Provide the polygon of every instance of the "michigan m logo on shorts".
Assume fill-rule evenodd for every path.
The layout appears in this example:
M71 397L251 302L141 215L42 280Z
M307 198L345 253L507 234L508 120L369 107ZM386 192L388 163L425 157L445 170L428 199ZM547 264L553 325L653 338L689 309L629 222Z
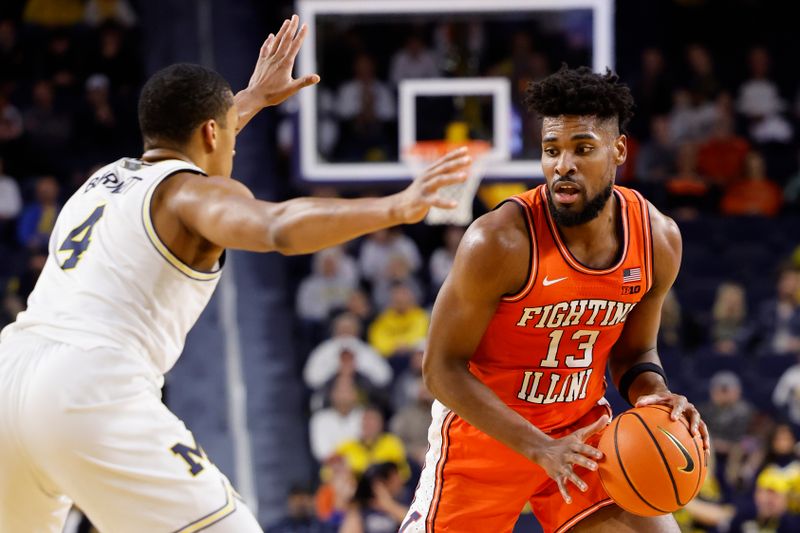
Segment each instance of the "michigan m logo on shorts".
M207 462L208 460L206 454L199 445L195 444L196 447L192 447L181 443L177 443L169 449L175 454L179 456L186 462L189 467L189 472L194 476L196 476L206 468L201 463Z

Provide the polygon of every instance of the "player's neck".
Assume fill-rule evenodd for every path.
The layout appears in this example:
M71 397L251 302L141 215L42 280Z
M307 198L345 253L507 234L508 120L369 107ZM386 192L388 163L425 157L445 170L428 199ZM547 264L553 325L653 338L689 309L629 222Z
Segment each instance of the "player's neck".
M586 223L574 226L568 226L558 225L559 230L565 243L570 249L574 246L582 247L588 249L592 249L596 243L607 242L607 236L618 234L620 216L619 211L619 204L616 195L612 194L600 212L597 217Z
M155 162L167 160L182 160L193 164L203 168L201 164L186 151L167 147L150 147L142 154L141 159L148 162Z

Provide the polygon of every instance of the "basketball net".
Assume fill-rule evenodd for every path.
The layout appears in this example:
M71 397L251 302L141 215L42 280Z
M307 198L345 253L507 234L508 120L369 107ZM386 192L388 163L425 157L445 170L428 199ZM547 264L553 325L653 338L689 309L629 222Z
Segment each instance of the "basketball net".
M473 201L483 176L486 162L485 154L490 150L491 146L489 142L468 139L468 126L461 122L454 122L447 127L447 140L437 140L419 141L410 146L403 154L403 159L412 169L416 177L437 160L449 152L463 146L467 147L472 163L467 169L467 178L465 182L443 187L438 192L439 197L457 202L455 209L444 209L432 206L425 219L425 223L429 225L452 225L467 226L473 221Z

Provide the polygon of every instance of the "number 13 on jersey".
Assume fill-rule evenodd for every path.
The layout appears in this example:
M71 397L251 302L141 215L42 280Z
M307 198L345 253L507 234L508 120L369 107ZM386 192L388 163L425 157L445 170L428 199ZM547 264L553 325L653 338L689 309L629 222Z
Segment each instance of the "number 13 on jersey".
M538 404L548 404L558 402L570 402L585 398L589 380L592 373L593 349L600 332L596 330L579 330L574 332L570 338L578 343L577 348L581 355L570 354L563 358L564 366L568 369L584 369L572 372L548 373L545 369L557 369L560 365L558 354L564 331L559 328L550 332L550 341L547 354L539 363L540 371L524 371L521 387L516 395L519 399Z
M70 254L59 266L64 270L69 270L75 268L82 257L83 253L87 250L91 242L92 232L95 224L102 218L105 208L105 203L95 208L93 212L88 216L86 220L72 230L69 233L59 248L57 252L66 252Z

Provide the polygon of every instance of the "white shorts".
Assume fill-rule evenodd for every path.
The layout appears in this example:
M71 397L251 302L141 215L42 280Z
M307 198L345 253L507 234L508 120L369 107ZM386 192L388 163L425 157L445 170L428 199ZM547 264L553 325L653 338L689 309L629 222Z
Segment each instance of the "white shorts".
M183 423L162 404L156 378L149 374L144 362L131 355L101 350L84 351L30 334L19 333L0 344L0 533L61 532L71 504L75 503L100 531L112 533L223 531L250 532L261 531L251 513L243 505L225 476L210 462Z

